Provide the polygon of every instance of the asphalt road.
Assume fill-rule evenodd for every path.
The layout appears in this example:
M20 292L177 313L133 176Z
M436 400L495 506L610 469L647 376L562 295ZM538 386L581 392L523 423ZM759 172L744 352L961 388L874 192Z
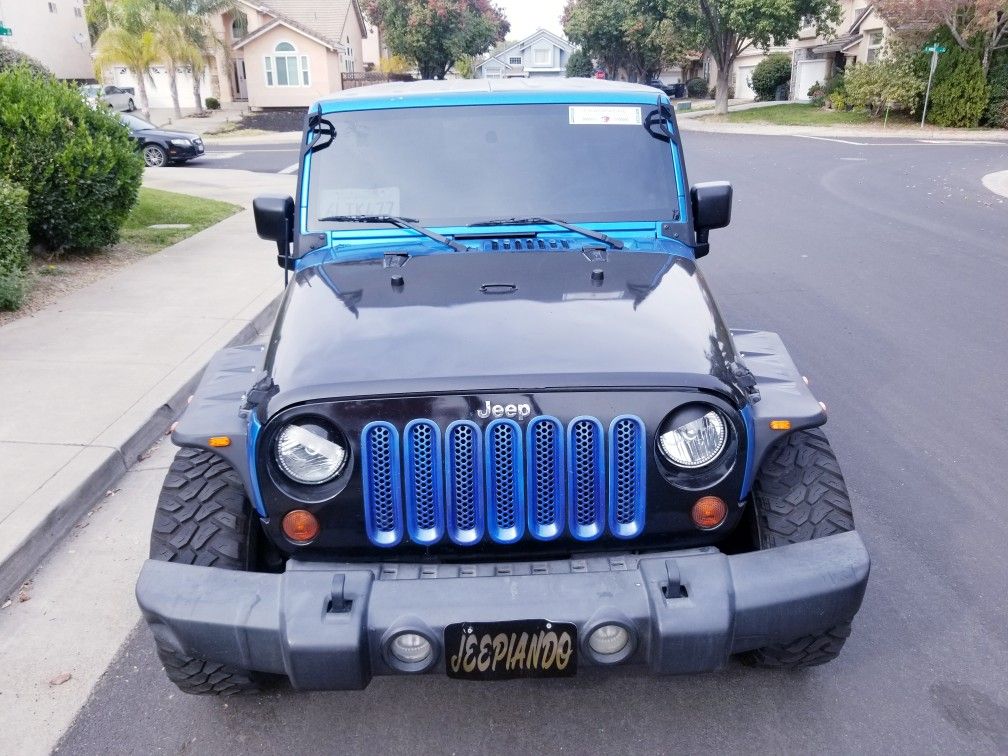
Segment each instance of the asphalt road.
M731 228L712 234L713 252L701 263L730 325L777 330L831 413L827 428L851 488L857 521L875 561L868 593L845 651L835 663L796 674L778 674L735 666L711 675L650 680L628 672L582 675L575 682L456 683L438 677L378 679L361 693L303 694L284 692L261 698L218 700L179 695L164 679L144 626L136 630L61 743L60 753L393 752L480 753L523 752L739 752L901 753L1008 752L1008 555L1008 403L1005 398L1008 267L1008 202L982 188L980 176L1008 168L1005 146L880 143L857 145L807 139L688 133L685 137L690 181L730 179L736 188Z
M206 151L203 157L191 161L185 166L193 169L214 168L238 169L269 173L296 173L299 154L299 145L289 143L235 144L212 144L206 144Z

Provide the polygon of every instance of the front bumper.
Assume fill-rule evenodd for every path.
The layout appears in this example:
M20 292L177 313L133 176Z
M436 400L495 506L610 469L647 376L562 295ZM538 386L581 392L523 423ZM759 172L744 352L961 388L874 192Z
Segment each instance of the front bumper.
M644 555L608 555L557 561L462 565L289 563L284 574L248 573L148 560L141 572L135 592L143 613L157 639L182 654L286 676L299 689L361 689L376 675L403 674L387 658L385 648L393 636L406 630L425 634L437 651L426 671L444 671L443 630L447 624L537 618L574 623L579 628L580 666L599 664L586 642L590 629L612 620L632 629L635 650L622 663L646 665L653 674L702 672L721 668L733 654L819 632L851 620L862 602L871 561L860 536L853 532L765 551L728 556L712 548Z
M181 146L168 143L168 159L172 161L185 160L190 160L203 155L205 150L202 140L192 142L190 146Z

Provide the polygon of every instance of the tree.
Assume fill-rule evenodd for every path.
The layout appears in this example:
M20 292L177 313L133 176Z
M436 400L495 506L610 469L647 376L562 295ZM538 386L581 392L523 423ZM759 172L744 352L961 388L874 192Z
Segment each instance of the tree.
M201 80L207 68L206 56L213 52L229 57L230 51L224 40L217 35L211 23L211 17L226 11L238 11L238 0L161 0L162 4L173 12L178 19L186 39L200 52L188 62L192 69L192 80L194 101L198 109L202 110L204 106L201 90Z
M567 77L575 77L590 78L593 74L595 69L590 55L582 49L578 48L569 56L565 72Z
M146 83L150 67L161 59L157 38L153 30L153 15L156 10L152 0L116 0L106 4L108 25L101 33L95 45L95 65L98 72L107 66L117 64L125 65L136 78L140 109L146 119L150 117Z
M695 25L689 22L683 23L678 12L663 0L568 0L563 16L564 30L567 37L589 55L597 58L610 76L615 76L619 69L624 69L631 79L644 80L659 73L667 64L682 62L686 52L698 43L694 33Z
M391 52L415 62L423 79L443 79L456 61L466 56L481 55L505 37L510 27L502 12L487 0L365 0L364 9L369 18L381 29Z
M740 54L752 45L764 49L797 37L799 29L808 24L814 24L818 34L828 34L840 20L841 10L837 0L697 0L701 27L706 44L718 68L717 75L715 113L726 114L733 65Z
M944 26L961 49L978 51L984 77L989 73L992 56L997 49L1008 49L1008 0L876 0L875 7L889 25L910 42L916 42L936 26Z
M202 60L203 53L189 38L181 16L174 13L166 7L158 7L152 15L152 29L155 39L155 44L168 68L169 89L175 118L179 120L182 116L179 100L177 78L177 70L180 65L188 64L192 67L194 79L196 76L196 69ZM201 108L201 103L197 100L197 108Z

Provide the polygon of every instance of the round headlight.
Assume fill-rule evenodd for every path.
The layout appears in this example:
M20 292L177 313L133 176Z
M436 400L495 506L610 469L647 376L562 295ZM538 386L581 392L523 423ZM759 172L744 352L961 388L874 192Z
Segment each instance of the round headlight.
M332 479L341 471L346 461L347 455L346 449L335 441L335 434L315 424L307 423L302 425L294 424L286 425L277 438L275 452L276 461L282 471L294 481L305 484L319 484Z
M697 468L708 464L717 458L725 448L727 440L727 424L722 414L715 409L703 406L699 407L695 405L676 412L659 434L659 445L663 454L671 463L683 468Z

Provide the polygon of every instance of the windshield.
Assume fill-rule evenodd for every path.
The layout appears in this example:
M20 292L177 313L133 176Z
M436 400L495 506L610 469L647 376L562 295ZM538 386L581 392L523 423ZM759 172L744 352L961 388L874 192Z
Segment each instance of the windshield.
M324 116L335 126L336 136L329 146L311 155L308 198L308 228L348 228L344 223L319 221L321 217L358 214L406 216L426 226L459 226L494 218L540 216L572 222L667 220L675 218L678 205L676 174L667 139L658 138L644 124L653 107L635 105L502 105L492 106L428 107L335 113Z
M148 122L138 117L123 113L121 113L120 117L123 123L132 130L149 130L158 128L153 124Z
M80 90L85 97L96 97L100 95L100 87L97 85L85 85L80 88Z

